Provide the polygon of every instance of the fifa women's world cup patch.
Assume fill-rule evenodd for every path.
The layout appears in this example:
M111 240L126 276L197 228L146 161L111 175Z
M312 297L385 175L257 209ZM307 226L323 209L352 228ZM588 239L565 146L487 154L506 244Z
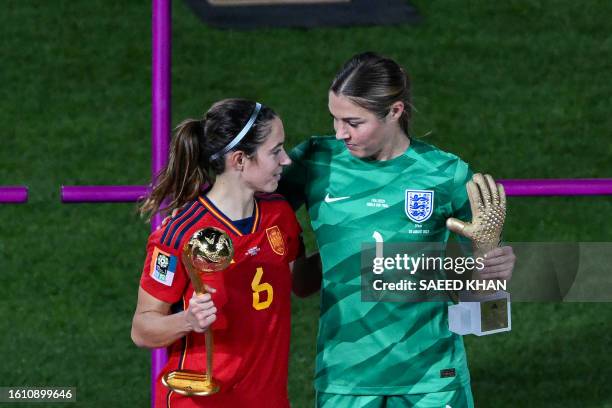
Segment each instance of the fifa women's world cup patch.
M405 192L405 212L409 219L416 223L421 223L429 219L433 213L434 203L434 190L411 190L407 189Z
M171 286L172 284L177 265L177 257L163 251L156 247L152 255L149 274L154 280L167 286Z
M282 234L278 226L274 226L266 229L267 237L273 251L277 254L281 256L285 255L286 250L285 249L285 244L283 239Z

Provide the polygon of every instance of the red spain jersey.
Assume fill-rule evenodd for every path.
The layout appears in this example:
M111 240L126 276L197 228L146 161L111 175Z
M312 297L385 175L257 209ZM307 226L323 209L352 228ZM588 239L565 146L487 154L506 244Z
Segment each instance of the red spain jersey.
M235 252L232 264L226 270L209 274L204 282L218 290L211 296L218 310L216 322L212 325L214 346L213 359L213 377L220 383L221 389L216 395L201 397L185 397L169 390L161 384L161 375L179 369L195 370L204 373L206 368L205 334L192 332L170 346L168 363L157 380L156 407L253 407L289 407L287 392L288 361L290 334L290 313L291 276L289 265L301 252L301 229L290 206L279 194L256 195L253 216L241 223L230 221L205 195L187 206L164 226L149 237L146 260L140 284L143 289L159 300L172 304L174 312L186 309L194 290L180 256L183 247L197 230L211 226L225 230L233 242Z

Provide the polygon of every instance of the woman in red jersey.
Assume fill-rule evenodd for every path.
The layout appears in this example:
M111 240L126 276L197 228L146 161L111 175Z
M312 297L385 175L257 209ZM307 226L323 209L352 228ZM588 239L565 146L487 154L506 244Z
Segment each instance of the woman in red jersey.
M169 361L157 380L155 407L289 407L287 395L287 379L290 327L290 296L292 285L292 272L306 271L300 227L290 206L281 196L272 193L277 187L283 167L292 163L283 147L285 137L282 122L270 108L251 101L232 99L215 103L201 120L188 119L177 126L171 149L169 163L141 208L143 214L156 214L165 201L170 203L163 211L178 210L163 227L150 235L132 328L132 339L137 346L152 348L169 346ZM232 264L225 270L214 275L222 277L222 283L209 283L213 293L196 296L180 256L180 251L196 230L211 226L224 230L232 240L235 252ZM214 352L213 375L222 388L212 396L186 397L161 386L161 377L166 373L178 369L204 372L206 365L205 335L206 329L214 332Z

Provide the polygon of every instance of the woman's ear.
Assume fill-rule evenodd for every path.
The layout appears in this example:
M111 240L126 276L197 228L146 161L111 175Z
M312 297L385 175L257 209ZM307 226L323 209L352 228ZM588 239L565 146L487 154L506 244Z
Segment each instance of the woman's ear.
M394 120L399 120L399 119L402 115L405 109L404 103L401 101L396 101L391 105L388 117L393 119Z
M228 160L228 164L230 168L235 170L238 171L243 171L244 167L244 161L246 160L246 156L244 152L242 151L234 151L232 152L231 152L227 160Z

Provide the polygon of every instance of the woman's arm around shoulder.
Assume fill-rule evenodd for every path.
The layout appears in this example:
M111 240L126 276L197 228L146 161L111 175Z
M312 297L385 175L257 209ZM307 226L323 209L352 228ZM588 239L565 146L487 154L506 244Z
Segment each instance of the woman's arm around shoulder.
M320 256L318 251L307 256L302 250L302 254L291 263L290 266L292 273L292 289L295 295L303 298L311 295L320 290L322 277L322 266Z

